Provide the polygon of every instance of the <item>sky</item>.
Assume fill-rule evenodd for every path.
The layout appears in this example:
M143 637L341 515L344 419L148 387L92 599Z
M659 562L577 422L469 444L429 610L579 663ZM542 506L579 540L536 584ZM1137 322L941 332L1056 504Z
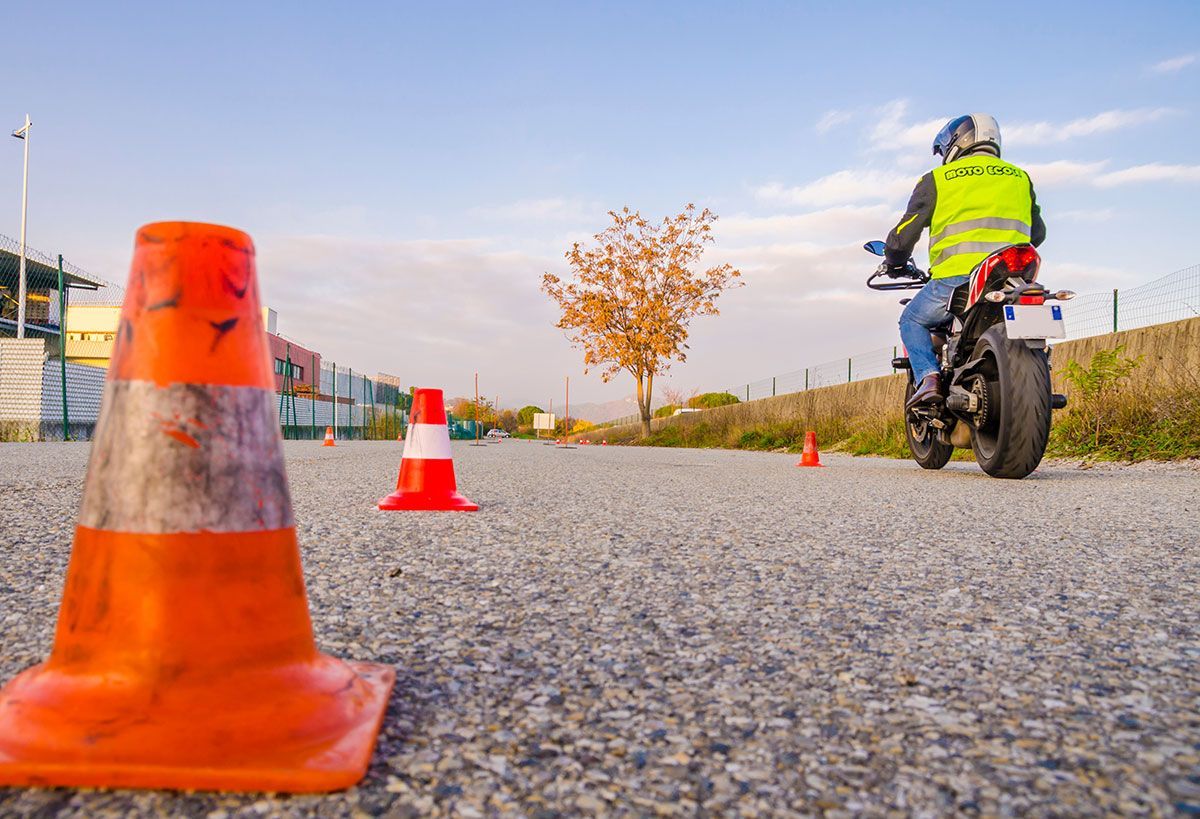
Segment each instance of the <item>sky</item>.
M693 323L687 361L671 369L670 384L684 392L725 388L897 342L895 297L862 286L876 260L860 249L894 225L916 180L933 165L932 136L952 115L986 110L1000 121L1007 159L1030 170L1048 227L1042 280L1083 293L1139 284L1200 261L1195 235L1200 187L1200 2L1154 2L958 3L831 2L487 3L5 3L4 28L26 36L6 57L0 111L13 129L33 117L28 244L123 285L138 225L182 218L233 225L255 238L263 300L279 312L279 330L346 368L399 375L403 382L467 395L478 370L482 390L507 406L558 401L570 375L573 403L625 398L634 390L628 375L604 384L555 326L556 310L539 288L543 272L568 273L564 252L606 227L608 210L627 206L657 220L695 202L720 216L707 260L739 267L745 286L721 296L721 315ZM0 160L0 233L17 236L20 220L21 142L8 139Z

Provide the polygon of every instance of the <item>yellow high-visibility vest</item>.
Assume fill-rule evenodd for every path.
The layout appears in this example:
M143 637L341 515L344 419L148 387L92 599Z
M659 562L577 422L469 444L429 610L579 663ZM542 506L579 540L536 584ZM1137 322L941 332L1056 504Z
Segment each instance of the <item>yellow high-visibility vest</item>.
M930 227L930 275L936 279L967 274L990 253L1010 245L1028 243L1031 235L1033 198L1030 179L1024 170L988 154L964 157L932 170L936 191L936 199Z

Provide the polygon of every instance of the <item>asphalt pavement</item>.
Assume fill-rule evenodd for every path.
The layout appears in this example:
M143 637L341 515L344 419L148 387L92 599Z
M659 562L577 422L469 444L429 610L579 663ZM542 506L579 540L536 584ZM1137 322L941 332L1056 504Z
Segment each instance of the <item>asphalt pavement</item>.
M562 450L531 442L507 441L477 448L454 444L460 490L482 507L477 513L380 513L373 504L394 487L401 443L285 444L314 625L320 648L342 657L395 664L399 677L369 774L357 788L329 796L0 789L0 815L93 816L629 815L1059 815L1200 813L1200 471L1197 464L1114 466L1046 465L1022 482L997 481L965 462L927 473L910 462L825 455L825 469L795 469L797 455L593 446ZM87 444L0 444L0 682L48 655L88 452Z

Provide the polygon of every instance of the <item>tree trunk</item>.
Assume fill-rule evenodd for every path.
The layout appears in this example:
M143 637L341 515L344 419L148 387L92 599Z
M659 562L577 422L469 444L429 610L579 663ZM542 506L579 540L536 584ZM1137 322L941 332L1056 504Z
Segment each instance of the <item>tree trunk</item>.
M637 389L637 399L642 425L642 434L644 438L651 434L650 419L648 385L641 374L635 374Z

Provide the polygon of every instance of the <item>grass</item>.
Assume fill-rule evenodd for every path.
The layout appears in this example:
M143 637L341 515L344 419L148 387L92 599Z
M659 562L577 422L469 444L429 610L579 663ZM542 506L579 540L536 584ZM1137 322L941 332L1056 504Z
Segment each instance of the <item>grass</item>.
M1107 397L1103 402L1085 403L1070 409L1053 428L1048 451L1052 456L1115 461L1172 460L1200 458L1200 386L1180 385L1176 384L1123 390Z
M732 424L718 426L707 423L680 424L663 427L638 443L651 446L716 448L768 451L801 452L806 432L811 430L816 433L819 447L824 451L841 451L856 455L876 455L888 457L907 457L908 453L902 421L898 414L892 416L850 418L836 416L757 423L748 425Z
M1072 360L1061 369L1070 391L1069 409L1055 413L1047 455L1052 457L1121 461L1200 459L1200 376L1183 366L1157 366L1154 374L1139 373L1140 359L1124 357L1120 347L1097 352L1086 367ZM821 451L837 451L863 456L910 458L899 407L873 413L846 400L815 400L801 404L793 418L778 420L713 421L690 417L662 427L644 439L629 442L644 445L798 452L802 449L806 431L815 430ZM955 451L954 460L973 460L970 449Z

